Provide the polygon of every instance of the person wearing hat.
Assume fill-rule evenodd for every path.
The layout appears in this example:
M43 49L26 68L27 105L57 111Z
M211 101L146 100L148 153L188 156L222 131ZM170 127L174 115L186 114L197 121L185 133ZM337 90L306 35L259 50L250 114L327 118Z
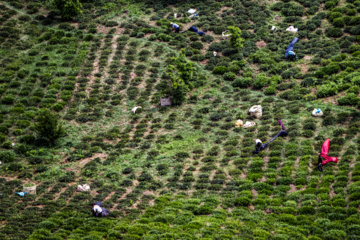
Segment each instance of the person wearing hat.
M171 22L170 25L172 26L172 30L175 30L175 33L179 33L180 28L179 25L178 25L175 23Z

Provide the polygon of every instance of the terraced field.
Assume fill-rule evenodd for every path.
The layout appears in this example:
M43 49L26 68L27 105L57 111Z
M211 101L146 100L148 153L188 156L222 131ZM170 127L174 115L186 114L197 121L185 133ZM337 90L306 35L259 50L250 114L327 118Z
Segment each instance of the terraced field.
M0 162L0 239L82 239L87 240L112 239L360 239L360 179L359 136L360 46L360 1L173 1L82 1L82 14L68 21L62 20L47 1L13 1L0 1ZM49 109L58 116L67 134L57 140L55 145L47 144L36 133L36 122L40 109ZM189 80L188 89L182 92L183 103L160 107L160 98L168 95L171 75ZM288 137L276 139L264 152L253 154L255 138L267 142L280 130L277 119L282 119L289 133ZM330 156L339 157L338 163L328 163L322 172L317 170L318 154L326 138L331 139ZM228 26L240 27L245 42L241 50L232 47L228 38L221 36ZM109 218L96 218L91 215L91 205L102 200L103 206L112 212ZM285 49L295 36L300 39L294 49L299 59L295 62L285 61ZM207 34L201 37L190 31L180 34L168 31L171 22L179 23L182 32L193 25ZM21 197L14 192L22 192L24 183L36 183L38 194ZM258 104L263 106L263 115L258 120L247 114L250 107ZM233 126L237 119L256 122L256 126L246 129ZM90 184L91 192L77 192L77 184ZM310 115L314 108L321 108L325 114L320 119ZM188 8L195 8L199 13L198 18L189 18ZM300 30L295 34L284 30L291 24ZM189 76L181 75L180 67L189 66ZM130 111L137 106L142 106L135 114Z

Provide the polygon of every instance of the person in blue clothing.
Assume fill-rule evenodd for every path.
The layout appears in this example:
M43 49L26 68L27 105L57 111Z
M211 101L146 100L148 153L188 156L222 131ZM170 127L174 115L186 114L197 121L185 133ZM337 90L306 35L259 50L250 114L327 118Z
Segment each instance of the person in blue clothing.
M285 52L285 55L286 59L290 60L294 60L296 59L297 61L297 57L294 51L293 50L295 43L298 42L299 39L296 36L291 43L290 43Z
M175 24L177 23L172 23L171 21L170 25L172 26L172 30L175 30L175 33L179 33L180 28L179 25Z

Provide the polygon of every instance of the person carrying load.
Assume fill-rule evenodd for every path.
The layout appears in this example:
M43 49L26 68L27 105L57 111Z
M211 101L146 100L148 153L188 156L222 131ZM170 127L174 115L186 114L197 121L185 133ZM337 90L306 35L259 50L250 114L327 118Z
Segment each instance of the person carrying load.
M295 43L297 43L299 39L296 36L292 41L287 48L285 52L285 55L286 59L291 60L298 59L294 51L293 50Z
M268 145L269 144L275 140L275 139L279 137L279 136L284 137L288 135L288 133L285 128L281 120L277 120L282 128L283 129L268 142L264 144L263 145L260 139L256 139L255 142L255 151L254 149L253 153L256 154L265 149Z

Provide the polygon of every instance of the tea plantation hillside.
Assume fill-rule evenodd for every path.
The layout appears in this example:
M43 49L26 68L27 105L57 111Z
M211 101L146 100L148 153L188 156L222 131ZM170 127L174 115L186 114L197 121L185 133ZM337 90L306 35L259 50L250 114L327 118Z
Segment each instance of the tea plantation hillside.
M81 0L81 13L73 17L59 16L60 11L48 1L7 0L0 3L0 239L86 240L187 239L312 239L360 239L360 159L359 155L360 131L360 0L299 0L265 1L226 0L186 1ZM330 156L338 157L339 162L325 164L321 173L317 168L318 155L325 139L331 139ZM288 136L277 139L258 154L253 154L255 138L267 142L281 130L276 119L281 119L289 132ZM241 29L242 47L233 47L226 32L232 25ZM108 218L92 217L91 206L97 200L112 212ZM294 37L300 38L294 46L298 61L287 61L283 54ZM201 36L194 32L176 33L171 31L170 22L178 23L182 32L193 26L206 34ZM252 105L262 105L263 113L259 120L247 114ZM17 195L26 183L36 184L36 194ZM234 127L236 119L255 122L256 126L245 129ZM173 96L173 106L160 106L160 97ZM90 184L91 191L76 191L79 184ZM323 117L312 117L313 108L321 108ZM290 24L299 29L297 33L285 31ZM188 13L189 8L196 9L197 17ZM140 106L134 114L131 109Z

